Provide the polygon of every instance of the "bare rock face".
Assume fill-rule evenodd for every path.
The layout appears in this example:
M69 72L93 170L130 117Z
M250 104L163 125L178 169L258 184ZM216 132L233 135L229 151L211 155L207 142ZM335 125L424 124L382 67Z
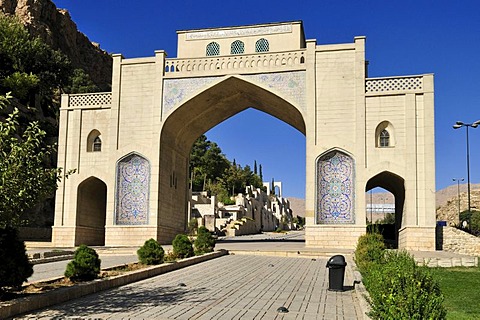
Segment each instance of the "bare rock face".
M110 91L112 68L112 58L108 53L100 49L98 45L93 44L83 33L79 32L76 25L72 20L67 10L61 9L57 9L54 3L50 0L0 0L0 9L4 14L16 15L27 28L31 34L40 38L54 49L59 50L68 56L74 67L84 69L90 76L92 80L102 91Z

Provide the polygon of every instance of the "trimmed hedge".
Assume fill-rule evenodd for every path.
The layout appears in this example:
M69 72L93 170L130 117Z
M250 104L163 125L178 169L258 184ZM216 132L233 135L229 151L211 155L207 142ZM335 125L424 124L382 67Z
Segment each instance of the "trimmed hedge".
M74 253L74 259L68 263L64 275L73 281L87 281L92 280L96 278L100 272L100 267L101 261L98 256L97 252L93 249L85 245L81 245Z
M195 255L200 255L214 251L215 244L215 240L211 234L206 227L202 226L198 228L198 233L197 237L194 242L194 247L195 247L194 251Z
M360 237L355 254L355 259L363 278L363 282L370 296L368 300L371 307L369 315L372 319L446 319L446 310L442 303L444 299L438 284L433 278L427 267L419 267L412 256L404 251L386 251L383 244L383 236L376 234L368 234Z
M175 238L172 243L173 247L173 254L179 259L191 257L194 255L194 252L192 244L188 236L184 234L177 234Z
M140 262L147 265L155 265L163 263L164 259L164 251L160 244L154 239L152 238L146 241L145 241L144 245L137 250L137 255Z

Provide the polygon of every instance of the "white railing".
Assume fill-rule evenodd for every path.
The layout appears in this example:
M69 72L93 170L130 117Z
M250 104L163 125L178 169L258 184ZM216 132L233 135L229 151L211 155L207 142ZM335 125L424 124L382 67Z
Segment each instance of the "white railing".
M227 73L244 72L248 73L249 70L256 73L263 71L293 70L305 69L305 50L294 51L275 53L261 53L242 55L219 56L202 58L177 58L165 60L165 77L190 76L196 73L204 75L206 73L223 74Z
M365 87L366 93L382 93L412 91L419 91L423 90L424 86L423 80L423 76L407 76L403 77L376 78L366 79Z
M111 106L112 96L111 92L103 92L101 93L74 94L70 95L69 94L68 105L69 108L82 107L107 107Z

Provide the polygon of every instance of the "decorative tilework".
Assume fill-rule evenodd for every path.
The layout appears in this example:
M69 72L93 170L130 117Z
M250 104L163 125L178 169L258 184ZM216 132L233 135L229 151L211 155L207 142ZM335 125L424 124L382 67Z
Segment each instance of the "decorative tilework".
M275 90L296 104L301 110L305 111L306 107L305 90L306 90L305 71L292 71L294 72L268 73L251 75L243 76L247 79L250 79L260 83L267 87Z
M333 151L319 158L317 165L317 224L351 224L355 223L354 208L354 162L352 158L338 151Z
M200 92L204 90L209 85L219 79L215 77L207 77L203 78L193 78L171 79L164 79L163 108L163 115L168 113L183 103L196 92Z
M254 81L274 90L297 105L301 110L306 111L305 88L305 71L292 71L294 72L273 73L269 73L241 76L246 79ZM195 93L200 93L213 83L219 80L220 77L206 77L202 78L164 79L163 110L163 114L165 115L172 111L183 103L189 98L194 96Z
M117 165L116 188L116 225L137 225L148 224L148 206L150 178L150 164L146 159L136 154L132 154L119 161Z

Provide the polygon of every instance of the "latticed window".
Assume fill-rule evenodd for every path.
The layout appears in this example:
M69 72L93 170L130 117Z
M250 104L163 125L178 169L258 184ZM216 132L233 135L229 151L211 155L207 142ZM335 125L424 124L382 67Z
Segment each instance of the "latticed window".
M93 145L93 151L96 152L100 152L101 150L102 142L100 138L100 137L97 136L94 140Z
M257 41L255 45L255 52L268 52L269 50L269 41L263 38Z
M210 42L206 47L206 55L209 56L215 56L220 54L220 46L219 44L215 42Z
M244 43L238 39L231 44L231 54L243 54L244 52Z
M390 135L387 130L385 130L385 129L381 131L379 139L380 139L379 143L380 147L388 147L390 144Z

